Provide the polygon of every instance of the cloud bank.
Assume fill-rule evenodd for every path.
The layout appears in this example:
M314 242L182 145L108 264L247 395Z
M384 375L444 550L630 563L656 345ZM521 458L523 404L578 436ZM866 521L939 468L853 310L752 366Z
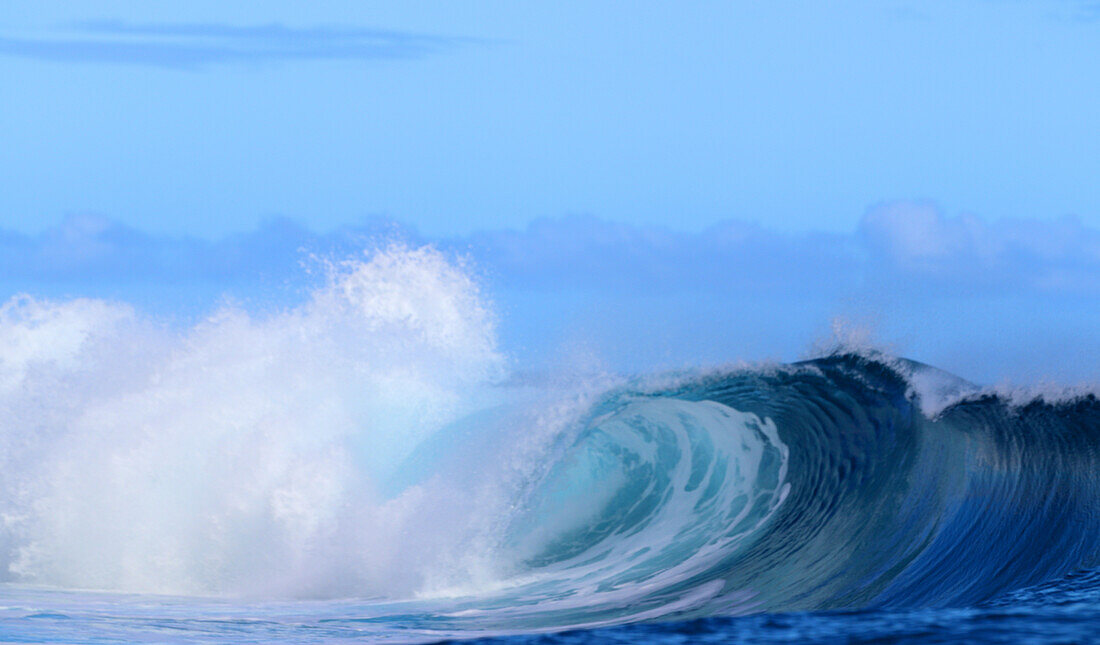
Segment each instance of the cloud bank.
M1100 294L1100 232L1077 219L984 221L970 215L948 216L928 203L894 202L870 209L853 234L781 233L757 224L729 220L697 233L611 222L583 216L536 220L524 229L483 231L464 237L430 238L394 221L378 219L324 233L315 233L287 219L271 219L253 231L214 241L154 235L96 216L72 216L38 236L0 230L0 273L7 284L139 283L233 285L294 278L311 255L337 259L396 241L412 244L432 244L449 252L470 257L489 282L506 288L546 291L770 293L798 294L884 288L946 294Z
M931 204L900 202L881 206L870 211L859 225L859 236L869 255L868 270L881 269L892 279L903 281L908 285L937 291L1061 293L1100 293L1100 230L1087 227L1077 218L1069 217L1051 221L1017 219L986 222L973 216L946 217Z
M334 60L380 60L415 59L444 52L477 41L473 39L380 29L320 27L296 28L274 23L265 25L241 26L210 23L188 24L133 24L116 21L79 23L60 33L33 37L0 35L0 55L51 61L136 64L181 69L197 69L215 64Z

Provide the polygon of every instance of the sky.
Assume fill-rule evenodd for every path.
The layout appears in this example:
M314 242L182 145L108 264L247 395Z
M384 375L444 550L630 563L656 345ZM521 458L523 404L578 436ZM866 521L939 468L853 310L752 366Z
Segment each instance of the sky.
M433 244L473 258L501 311L503 340L518 360L544 364L574 347L592 347L617 369L636 369L741 359L797 359L839 320L870 328L881 343L977 380L1100 380L1100 137L1099 4L1074 1L963 0L956 2L437 3L433 2L219 3L41 2L4 6L0 29L0 297L27 292L51 296L92 295L133 300L161 312L199 311L222 296L290 298L304 251L349 254L382 238Z

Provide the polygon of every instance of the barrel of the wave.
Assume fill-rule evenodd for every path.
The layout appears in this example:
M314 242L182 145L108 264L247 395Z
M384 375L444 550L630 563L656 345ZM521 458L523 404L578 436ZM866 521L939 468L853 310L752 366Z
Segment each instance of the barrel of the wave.
M654 618L688 611L705 613L738 602L742 596L721 598L723 563L770 520L787 495L787 451L772 422L712 400L693 401L667 396L626 392L608 398L583 424L582 430L557 454L554 466L533 491L522 514L514 521L509 538L530 582L515 593L539 608L527 619L546 624L592 624L629 615L631 619Z
M1100 526L1100 405L1093 395L1054 404L1037 400L1021 406L990 396L966 396L931 415L921 411L921 394L904 375L906 364L882 362L849 354L773 370L714 375L669 393L683 399L716 401L773 423L780 441L790 449L788 476L791 492L767 524L723 562L723 596L737 591L755 600L755 610L779 611L880 606L902 607L963 606L1098 563Z

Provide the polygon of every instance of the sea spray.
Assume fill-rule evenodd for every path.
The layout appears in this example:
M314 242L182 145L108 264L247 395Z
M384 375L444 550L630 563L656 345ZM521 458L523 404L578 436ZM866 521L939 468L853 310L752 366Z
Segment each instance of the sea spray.
M427 573L439 575L433 555L461 550L476 521L478 501L442 487L413 489L394 499L382 499L376 487L426 435L465 414L499 402L492 386L506 374L506 361L497 349L494 318L478 287L461 264L432 249L394 246L361 260L334 265L328 281L299 307L259 317L229 305L188 329L166 329L124 305L91 300L43 301L23 296L0 309L0 461L3 492L0 498L0 579L66 587L178 593L399 594L413 591Z

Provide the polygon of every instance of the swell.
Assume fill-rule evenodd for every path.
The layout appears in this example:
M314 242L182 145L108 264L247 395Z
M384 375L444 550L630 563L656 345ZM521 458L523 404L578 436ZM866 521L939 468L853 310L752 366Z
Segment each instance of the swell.
M748 545L731 552L720 565L723 597L735 591L752 596L753 612L870 607L929 607L970 605L1098 563L1100 552L1100 461L1100 405L1092 394L1061 402L1032 401L1020 406L993 395L971 394L930 417L921 412L920 397L896 365L853 354L822 359L775 370L710 376L654 395L718 403L774 421L780 440L789 447L790 495ZM722 610L710 606L689 616Z

